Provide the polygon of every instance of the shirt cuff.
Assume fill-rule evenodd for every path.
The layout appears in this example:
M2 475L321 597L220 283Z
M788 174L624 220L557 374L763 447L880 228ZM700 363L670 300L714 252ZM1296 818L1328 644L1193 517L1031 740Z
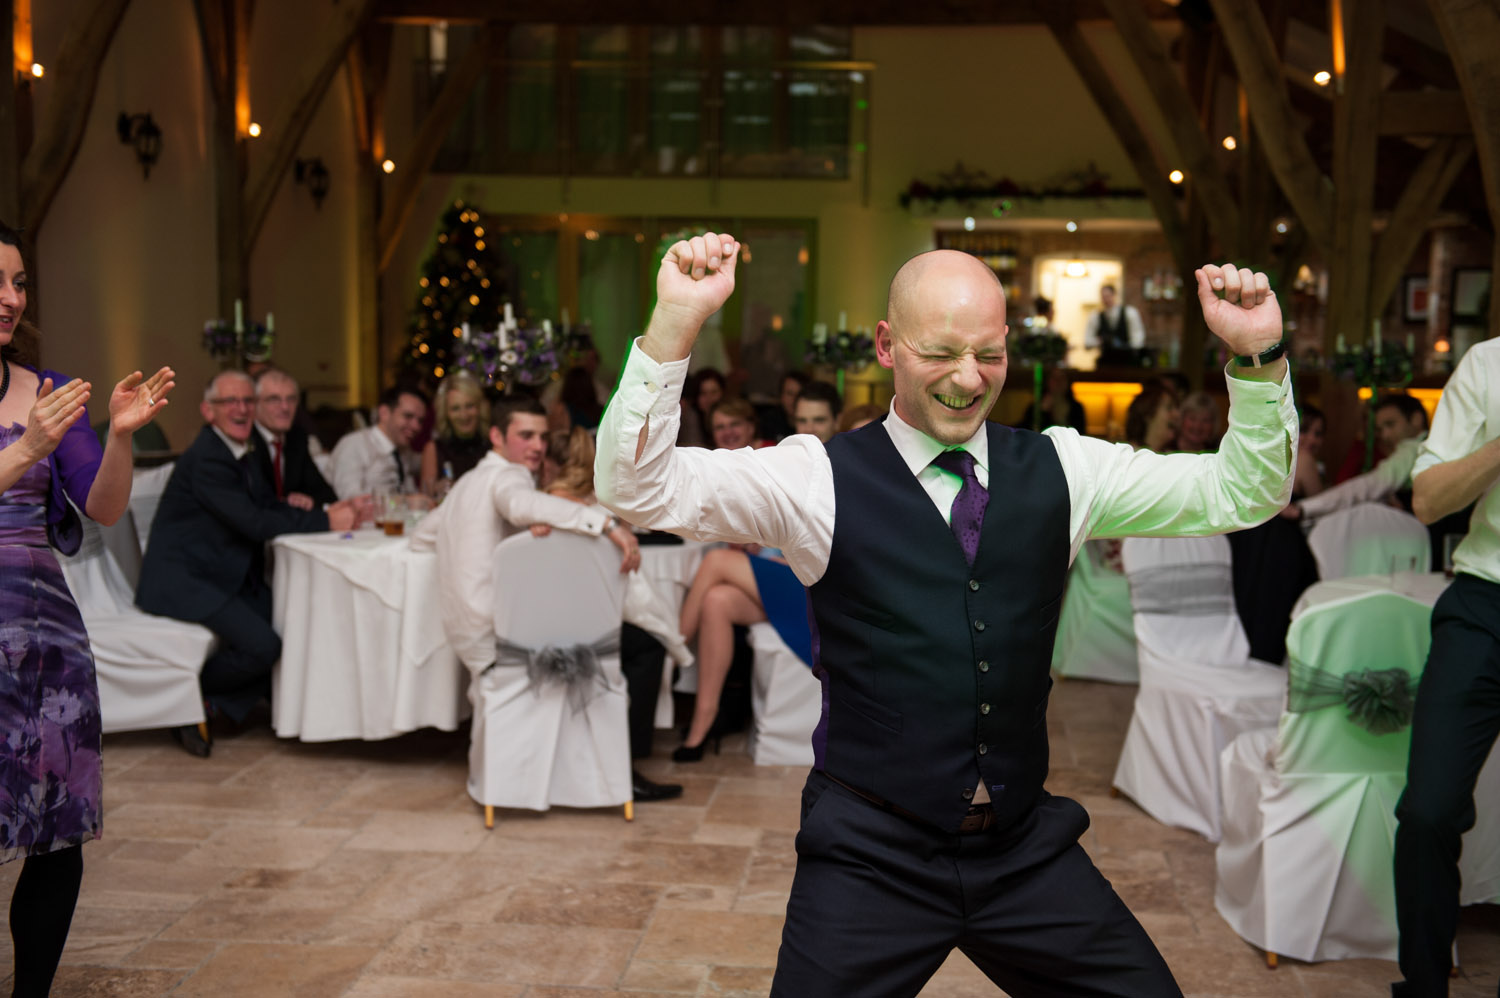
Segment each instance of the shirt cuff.
M689 363L688 359L663 363L653 359L640 350L638 337L632 344L620 381L620 392L630 409L644 416L674 411L679 404L687 376Z
M1225 368L1226 382L1231 418L1236 414L1240 415L1244 422L1256 423L1264 421L1264 416L1255 414L1258 407L1276 406L1280 417L1284 421L1288 418L1295 422L1295 405L1293 398L1290 364L1279 382L1239 377L1234 372L1235 364L1231 361Z

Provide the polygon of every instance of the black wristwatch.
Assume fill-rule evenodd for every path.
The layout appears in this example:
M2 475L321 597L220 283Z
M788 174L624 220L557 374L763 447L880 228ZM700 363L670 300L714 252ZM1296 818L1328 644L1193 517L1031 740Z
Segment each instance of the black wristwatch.
M1286 341L1282 340L1266 350L1256 355L1236 355L1234 361L1237 366L1258 368L1282 358L1286 351Z

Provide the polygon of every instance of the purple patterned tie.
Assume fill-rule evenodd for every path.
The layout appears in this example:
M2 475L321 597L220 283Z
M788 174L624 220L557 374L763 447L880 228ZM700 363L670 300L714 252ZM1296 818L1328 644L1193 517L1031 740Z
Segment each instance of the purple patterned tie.
M976 558L984 515L988 504L988 492L979 482L975 473L975 458L965 450L957 449L944 452L932 461L932 465L962 477L963 485L953 502L950 513L950 525L963 550L968 563L972 567Z

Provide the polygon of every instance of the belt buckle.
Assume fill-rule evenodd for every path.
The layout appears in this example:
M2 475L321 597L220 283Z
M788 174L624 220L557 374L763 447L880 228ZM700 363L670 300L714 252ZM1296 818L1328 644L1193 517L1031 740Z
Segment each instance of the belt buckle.
M994 810L992 804L970 805L966 815L962 820L959 826L959 834L972 834L986 831L994 825Z

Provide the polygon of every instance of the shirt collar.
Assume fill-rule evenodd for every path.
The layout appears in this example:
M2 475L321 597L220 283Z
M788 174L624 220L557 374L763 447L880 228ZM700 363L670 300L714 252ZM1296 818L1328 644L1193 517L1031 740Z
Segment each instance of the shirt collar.
M392 453L398 450L398 446L385 435L378 425L373 425L369 428L372 430L372 438L385 453Z
M914 476L919 476L940 453L950 448L907 423L899 416L893 399L884 425L901 457ZM960 446L973 457L978 467L983 467L988 475L988 420L986 420L969 440Z
M224 433L216 426L209 426L227 447L236 461L241 460L250 449L249 444L236 441L231 438Z
M254 424L256 429L264 440L269 444L276 442L278 436L257 421Z

